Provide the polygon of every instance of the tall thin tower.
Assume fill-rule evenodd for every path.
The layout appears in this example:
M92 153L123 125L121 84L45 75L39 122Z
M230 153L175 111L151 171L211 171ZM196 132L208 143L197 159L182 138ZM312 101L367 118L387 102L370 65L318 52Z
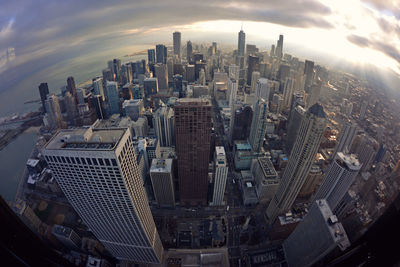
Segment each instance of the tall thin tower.
M240 56L244 56L245 48L245 32L241 29L239 33L238 34L238 55Z
M178 171L180 198L182 204L195 206L200 205L206 205L207 201L208 185L208 168L210 153L211 129L211 105L209 100L198 98L194 99L190 98L182 98L177 100L174 108L175 118L175 127L176 149L178 160Z
M181 33L179 32L174 32L173 35L173 47L174 55L177 55L180 60L181 56Z
M321 105L317 103L310 107L304 115L297 136L296 140L287 165L282 176L278 190L268 207L266 212L270 223L273 223L279 214L286 212L292 205L303 185L311 167L315 159L326 124L326 115Z
M266 131L266 127L268 107L268 103L262 98L261 98L256 102L252 120L251 129L249 137L249 142L254 152L260 152L262 147Z
M345 152L345 153L349 152L353 141L355 136L357 132L357 125L353 122L350 120L346 120L342 125L338 139L338 142L335 148L332 158L334 158L338 152Z
M160 263L162 259L163 249L150 209L137 163L132 141L130 130L122 128L97 129L91 128L80 128L60 131L49 140L42 152L58 184L75 210L97 238L112 255L118 259L144 263Z

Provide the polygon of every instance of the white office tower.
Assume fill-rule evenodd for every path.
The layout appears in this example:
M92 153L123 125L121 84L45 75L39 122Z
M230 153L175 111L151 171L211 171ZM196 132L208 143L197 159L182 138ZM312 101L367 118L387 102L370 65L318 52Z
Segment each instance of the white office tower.
M354 154L344 154L340 151L336 156L327 172L323 181L321 185L316 193L313 198L314 201L320 199L326 199L333 212L336 213L336 209L338 205L354 181L361 167L360 163Z
M267 209L267 216L271 224L274 222L278 215L287 212L291 207L302 187L309 173L311 167L315 160L315 156L318 150L326 124L326 115L321 104L315 104L307 110L301 122L300 128L299 128L296 140L287 165L283 173L277 192L271 201Z
M263 145L264 138L266 133L267 118L268 108L268 103L262 98L258 100L253 113L251 128L249 136L249 142L252 147L254 153L255 152L260 152Z
M234 102L235 103L236 102L238 87L238 85L237 80L231 78L229 79L228 80L228 95L229 107L233 108L232 107Z
M264 78L259 78L261 79L258 79L255 90L254 100L253 109L255 109L255 105L260 98L264 99L268 104L270 92L270 85L269 80Z
M160 144L161 147L170 147L174 145L175 145L174 138L174 112L172 108L165 106L160 106L162 107L158 108L154 114L153 119L153 124L155 131L157 137L158 137Z
M161 207L175 207L175 200L174 187L173 180L172 159L153 159L150 170L150 175L154 193L154 195L158 205Z
M309 212L303 220L283 243L283 248L286 260L289 267L305 267L312 266L327 255L332 251L337 248L343 251L350 246L350 242L342 225L337 219L337 218L332 212L326 200L320 199L315 202L311 207Z
M282 108L283 110L287 110L290 109L291 104L294 91L294 89L295 83L293 78L288 77L285 82L284 84L283 95L283 104Z
M239 80L239 76L240 70L239 66L235 65L229 65L228 71L229 73L229 78L232 78L236 80L237 81Z
M42 152L58 184L70 203L83 221L110 253L117 259L143 263L160 263L162 259L163 249L148 203L136 159L130 131L124 128L103 128L95 129L91 127L65 130L60 131L49 140Z
M335 150L333 154L332 153L332 158L334 158L338 152L341 152L348 153L350 150L352 143L357 132L357 126L354 121L353 123L351 120L347 120L343 122L338 139L338 142L335 148Z
M255 91L255 90L257 83L258 79L260 79L260 72L256 71L255 70L252 74L251 79L251 91L249 92L254 93Z
M209 203L213 206L220 206L224 205L224 195L225 191L228 172L228 170L225 151L223 146L216 146L215 151L215 172L214 181L213 198L212 203Z

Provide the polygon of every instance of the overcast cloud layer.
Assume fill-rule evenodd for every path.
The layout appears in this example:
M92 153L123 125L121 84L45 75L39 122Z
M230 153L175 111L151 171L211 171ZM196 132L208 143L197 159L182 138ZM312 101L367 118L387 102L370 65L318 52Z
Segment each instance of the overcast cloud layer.
M118 1L70 0L66 1L52 0L0 0L0 93L24 78L47 68L60 66L56 64L79 57L83 57L96 51L105 56L108 50L137 45L153 45L159 42L171 43L171 34L177 25L181 27L184 35L186 26L201 22L221 20L267 22L281 28L284 34L292 29L307 33L315 33L315 38L319 38L320 34L333 38L330 42L340 47L344 44L352 49L348 59L352 60L351 56L358 53L358 57L375 57L369 61L376 62L398 74L400 73L400 0L279 0L222 1L208 0ZM305 41L300 37L289 41L303 46ZM313 43L318 47L319 42L315 40L308 40L307 46L312 49ZM343 51L333 51L327 47L326 52L332 54L343 54ZM260 30L259 35L264 36L270 33ZM188 27L192 31L197 29Z

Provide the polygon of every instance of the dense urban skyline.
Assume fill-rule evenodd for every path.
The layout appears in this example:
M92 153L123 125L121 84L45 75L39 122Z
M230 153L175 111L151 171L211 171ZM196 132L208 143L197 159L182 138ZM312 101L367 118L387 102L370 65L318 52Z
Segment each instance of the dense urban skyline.
M397 240L400 194L400 101L387 86L392 77L399 77L399 36L388 38L400 30L398 5L392 1L355 0L330 2L326 0L282 1L278 3L248 2L206 2L201 3L187 2L182 3L168 2L96 4L76 3L7 4L5 9L10 18L0 22L0 47L7 46L0 60L0 79L6 78L0 88L0 170L4 175L1 180L0 212L7 221L2 233L2 249L7 251L4 261L42 266L50 262L63 266L184 266L189 265L247 267L256 266L305 267L333 265L392 265L400 259L390 241ZM44 14L43 24L34 23L36 16ZM32 145L21 144L20 139L27 139ZM29 34L17 35L25 27ZM26 7L32 12L24 17Z

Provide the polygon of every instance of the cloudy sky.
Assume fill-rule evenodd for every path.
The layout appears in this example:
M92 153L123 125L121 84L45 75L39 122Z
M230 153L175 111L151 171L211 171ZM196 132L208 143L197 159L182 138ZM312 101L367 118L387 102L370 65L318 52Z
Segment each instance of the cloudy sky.
M59 88L61 82L55 81L56 74L66 76L71 75L100 73L102 68L99 64L109 58L116 57L141 50L160 42L168 44L172 43L172 32L178 30L182 32L182 39L207 42L211 41L236 44L238 31L243 23L247 42L256 44L262 49L268 49L280 33L285 35L285 50L294 54L298 52L317 61L324 55L331 57L332 62L344 60L361 65L372 64L400 76L400 0L265 0L231 1L204 0L120 1L70 0L66 1L54 0L0 0L0 92L25 87L37 88L37 82L50 80L50 85Z

